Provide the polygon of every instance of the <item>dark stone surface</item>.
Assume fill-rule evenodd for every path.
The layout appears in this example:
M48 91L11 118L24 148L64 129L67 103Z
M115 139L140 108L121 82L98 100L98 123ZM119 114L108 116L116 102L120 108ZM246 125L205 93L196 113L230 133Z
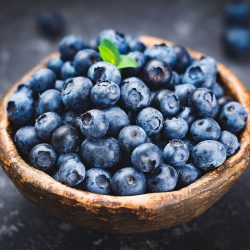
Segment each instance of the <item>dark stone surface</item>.
M23 74L36 64L45 56L56 48L57 41L50 41L45 39L38 34L36 28L36 17L41 10L51 6L59 9L65 15L68 31L81 34L85 39L96 35L102 28L111 27L124 32L157 36L175 41L210 55L229 66L250 89L249 70L250 62L244 64L228 60L221 51L220 36L223 29L222 15L223 1L177 1L119 1L99 1L95 0L89 1L12 1L0 0L0 96ZM0 249L30 250L57 249L63 250L70 249L120 249L124 250L133 249L181 249L204 250L209 249L244 250L250 249L250 196L250 169L248 169L238 183L212 208L199 218L188 223L170 229L145 234L126 236L113 236L79 228L55 218L23 198L1 169L0 172Z

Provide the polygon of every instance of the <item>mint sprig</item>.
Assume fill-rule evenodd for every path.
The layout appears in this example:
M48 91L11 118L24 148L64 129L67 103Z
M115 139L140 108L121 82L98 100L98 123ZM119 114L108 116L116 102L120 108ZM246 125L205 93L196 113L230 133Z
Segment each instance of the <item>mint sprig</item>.
M136 61L132 58L126 55L120 55L119 51L115 44L111 41L108 39L102 39L98 48L99 52L101 57L103 61L111 63L115 65L118 69L129 68L136 68L138 65Z

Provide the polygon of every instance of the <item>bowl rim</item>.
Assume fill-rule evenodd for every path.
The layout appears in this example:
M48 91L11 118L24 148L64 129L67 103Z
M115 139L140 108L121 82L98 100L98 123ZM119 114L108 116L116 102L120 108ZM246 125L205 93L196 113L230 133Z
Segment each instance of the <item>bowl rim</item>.
M236 154L226 160L224 164L217 169L206 174L196 181L188 186L176 191L157 193L148 193L140 195L130 196L117 196L96 194L69 187L55 180L50 176L42 171L34 168L24 161L19 154L8 131L9 125L6 108L8 100L18 85L27 81L35 71L46 65L47 61L58 54L58 52L53 52L12 86L4 96L0 104L0 161L3 168L7 173L12 175L22 183L28 184L36 188L44 190L58 197L62 200L72 201L83 204L86 208L90 208L104 206L108 208L113 209L124 207L133 209L147 208L155 212L164 205L182 202L194 196L202 196L203 193L208 191L223 184L223 180L222 175L227 175L231 178L235 179L244 172L249 161L250 129L250 119L248 119L246 127L240 137L241 148ZM230 92L231 95L244 106L247 112L250 116L250 95L247 89L240 81L227 67L222 64L218 64L218 71L223 83ZM155 37L143 36L139 38L148 46L155 44L172 44L171 42ZM200 58L203 54L189 49L191 55L195 58ZM242 161L242 155L246 155L244 165L237 166L237 162Z

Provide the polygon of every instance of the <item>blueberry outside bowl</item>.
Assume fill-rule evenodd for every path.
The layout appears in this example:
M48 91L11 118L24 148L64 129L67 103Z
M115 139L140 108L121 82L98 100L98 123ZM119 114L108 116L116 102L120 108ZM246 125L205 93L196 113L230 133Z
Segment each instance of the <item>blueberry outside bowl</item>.
M49 58L56 55L58 53L53 53L20 79L7 93L3 98L0 105L0 161L3 168L6 173L23 195L38 205L47 209L57 216L73 223L101 231L119 234L124 234L151 231L167 228L192 219L198 216L204 212L223 196L241 176L248 165L250 153L250 119L248 119L247 125L240 138L241 148L236 154L231 157L219 168L205 175L200 179L194 183L178 191L159 193L153 193L135 196L125 197L119 197L95 194L82 191L68 187L56 181L48 175L28 165L20 156L16 149L12 139L9 133L9 124L7 116L6 107L8 99L19 84L29 79L32 73L45 65ZM250 116L250 95L248 91L232 72L220 63L218 69L220 82L229 94L242 104L245 108ZM141 37L141 40L147 45L165 43L169 44L170 42L160 39L151 37ZM193 57L200 58L202 54L194 51L190 51Z

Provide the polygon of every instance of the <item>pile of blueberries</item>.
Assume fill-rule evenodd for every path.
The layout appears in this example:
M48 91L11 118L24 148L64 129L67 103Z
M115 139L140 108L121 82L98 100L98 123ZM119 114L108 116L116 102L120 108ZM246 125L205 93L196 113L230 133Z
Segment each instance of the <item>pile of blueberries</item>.
M217 168L224 163L227 158L234 154L240 147L238 137L247 123L247 112L241 104L224 95L224 91L218 82L216 61L210 57L205 57L195 60L184 47L178 45L168 46L163 44L147 47L136 37L119 33L113 30L104 30L99 34L98 38L85 43L79 35L69 35L62 39L59 45L60 55L50 59L46 67L35 72L30 80L20 85L8 101L7 110L15 144L23 158L32 166L47 173L60 182L66 185L98 194L109 194L123 196L143 194L149 192L165 192L182 188L195 181L207 172ZM127 54L137 62L137 67L119 70L113 64L103 61L98 51L98 45L103 38L113 42L121 54Z
M224 11L225 17L226 29L224 33L224 41L226 53L230 56L234 58L239 59L250 60L250 4L245 1L237 1L232 1L227 4Z

